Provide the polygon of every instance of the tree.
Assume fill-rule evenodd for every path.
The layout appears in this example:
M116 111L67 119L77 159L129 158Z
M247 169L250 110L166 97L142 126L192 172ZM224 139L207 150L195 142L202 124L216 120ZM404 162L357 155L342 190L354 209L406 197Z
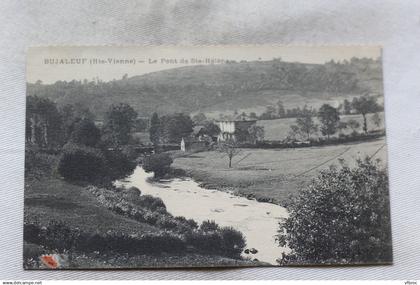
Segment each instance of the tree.
M143 167L146 172L154 172L155 179L156 178L160 178L162 177L169 172L170 168L171 163L172 164L173 160L169 154L163 153L159 153L161 154L156 154L146 157L143 163Z
M282 101L280 99L277 103L277 111L278 117L282 118L286 116L286 112Z
M328 141L330 137L330 135L332 135L336 132L340 119L337 109L327 104L323 104L319 110L318 113L318 117L322 125L321 126L321 133L325 136L326 134Z
M274 106L268 105L270 106L267 106L265 111L260 117L261 120L269 120L276 119L277 117L276 112L276 108Z
M379 162L373 162L369 157L358 161L358 166L352 169L344 165L340 168L335 167L322 171L316 179L308 186L301 190L300 194L289 203L288 207L289 217L280 223L279 235L277 237L280 246L288 246L292 251L282 259L280 263L299 264L323 264L340 263L344 264L377 263L387 262L392 260L388 182L387 170L380 167Z
M224 227L220 229L220 233L222 238L223 244L222 249L223 247L223 252L228 256L234 258L240 258L242 252L246 245L246 241L244 236L243 235L240 231L238 231L232 227Z
M376 126L378 128L380 127L382 120L379 114L380 113L374 113L372 117L371 118L372 121Z
M179 143L183 138L187 137L192 133L193 129L193 122L189 116L182 113L175 113L177 114L168 115L161 117L161 123L163 131L162 132L162 136L167 143Z
M107 176L106 163L106 159L100 150L86 146L68 143L64 146L60 156L57 168L58 173L66 180L75 181L97 182L103 180Z
M313 114L312 110L308 109L305 107L300 113L299 117L296 120L296 124L298 128L301 133L305 134L307 140L309 140L311 135L312 134L317 132L318 128L318 126L314 123L313 118L312 119Z
M131 106L127 104L122 103L118 105L111 105L109 109L105 114L104 127L104 139L106 143L114 147L128 144L130 137L132 131L135 126L135 121L137 117L137 113L135 111Z
M80 104L76 103L75 105L67 104L61 107L59 111L61 115L63 120L64 140L69 141L72 134L74 130L75 124L82 120L94 121L94 116L90 109Z
M204 133L209 136L212 137L217 137L219 135L220 131L220 130L219 126L212 122L205 122L204 127Z
M366 134L368 131L366 115L369 113L377 112L380 108L376 101L376 98L371 96L362 96L358 98L355 97L352 102L352 106L358 113L362 114L363 118L363 129Z
M195 115L192 118L193 122L197 125L203 124L207 119L207 118L204 113L199 113Z
M250 112L249 117L251 119L256 120L257 118L257 116L255 112Z
M265 134L263 126L258 126L254 124L248 128L249 137L251 138L253 144L254 144L259 141L262 141L264 138L264 134Z
M357 120L351 119L347 122L347 125L351 128L353 133L356 133L357 129L360 127L360 123Z
M343 111L344 115L350 115L351 113L351 109L352 109L350 101L346 99L344 99L343 106Z
M241 148L240 150L239 146L235 140L231 139L224 141L219 143L218 151L224 154L228 157L228 165L230 169L232 166L232 159L236 156L241 153Z
M92 147L96 146L100 139L101 134L99 129L95 126L94 122L87 119L80 119L79 121L75 122L74 123L72 128L73 130L70 136L70 141L77 144L81 144Z
M62 145L64 143L63 136L62 117L57 108L55 103L48 99L35 96L29 96L26 98L27 102L27 113L26 137L27 141L42 147L54 147Z
M343 103L343 113L346 115L351 114L352 106L350 102L346 99L345 99Z
M150 121L149 135L151 141L155 147L158 145L159 145L161 133L161 123L157 113L153 113L153 114Z

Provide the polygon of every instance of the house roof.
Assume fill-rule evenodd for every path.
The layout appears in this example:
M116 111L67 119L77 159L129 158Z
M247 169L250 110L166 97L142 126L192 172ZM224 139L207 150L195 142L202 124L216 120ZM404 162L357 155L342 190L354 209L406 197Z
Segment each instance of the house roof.
M233 119L229 120L231 119L226 119L224 120L217 120L217 122L257 122L257 120L247 120Z
M203 130L204 128L204 126L200 125L196 126L194 126L193 129L193 133L194 135L199 134L199 132Z

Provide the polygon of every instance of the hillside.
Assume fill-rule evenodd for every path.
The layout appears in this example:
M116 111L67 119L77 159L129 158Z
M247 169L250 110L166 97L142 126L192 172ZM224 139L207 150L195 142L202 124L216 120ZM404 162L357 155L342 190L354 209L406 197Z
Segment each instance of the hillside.
M34 84L28 82L27 95L46 96L61 105L79 103L92 109L100 119L109 105L122 102L130 104L143 116L147 116L155 111L162 113L184 112L189 113L200 111L206 112L254 108L262 108L271 103L278 100L283 100L286 106L294 107L302 102L313 101L316 106L317 100L330 100L339 95L357 95L366 92L382 94L382 69L379 61L368 59L353 59L349 62L337 63L332 61L321 65L283 62L278 60L231 63L219 65L191 66L165 70L109 82L77 81L66 82L62 80L48 86L39 82Z

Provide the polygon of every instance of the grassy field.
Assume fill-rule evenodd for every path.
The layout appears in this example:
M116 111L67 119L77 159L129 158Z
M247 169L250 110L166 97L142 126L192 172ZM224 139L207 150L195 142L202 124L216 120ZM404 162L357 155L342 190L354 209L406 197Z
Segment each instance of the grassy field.
M295 124L296 118L282 118L284 119L268 120L258 120L257 125L264 127L266 140L282 140L286 138L290 130L290 126ZM360 128L356 130L362 133L363 119L362 115L358 114L359 115L341 115L340 117L342 122L347 122L352 119L358 121L360 124ZM371 120L372 114L368 114L367 117L368 130L375 130L384 129L384 112L380 113L379 114L382 120L378 128ZM349 127L341 132L344 134L350 134L352 131ZM320 132L316 133L318 134L311 135L315 138L321 136ZM319 125L320 124L318 119L314 118L315 123ZM338 136L338 132L337 134L334 136Z
M31 218L37 218L42 225L46 225L52 220L56 220L64 222L73 228L78 228L83 231L104 233L111 229L120 231L127 234L144 233L154 233L160 230L148 224L140 223L136 221L114 213L102 206L97 202L96 198L83 187L71 184L59 179L50 178L32 183L30 187L26 187L25 192L25 214Z
M386 153L385 138L374 141L330 146L289 149L243 149L241 153L233 159L232 168L228 169L228 160L221 153L214 151L197 153L184 157L177 157L173 164L174 168L184 169L188 174L198 181L202 182L208 188L230 190L244 196L253 197L263 201L271 201L282 205L290 194L294 194L303 186L316 176L319 170L327 168L332 164L338 165L340 159L344 159L349 166L354 166L357 158L374 155L386 163Z

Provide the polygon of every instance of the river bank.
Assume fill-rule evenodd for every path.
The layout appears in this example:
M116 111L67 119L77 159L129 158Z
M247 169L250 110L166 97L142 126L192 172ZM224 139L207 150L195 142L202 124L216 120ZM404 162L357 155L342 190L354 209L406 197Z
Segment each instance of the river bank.
M187 223L182 217L172 217L159 208L154 210L140 204L138 211L144 211L146 220L140 222L138 213L134 216L125 215L123 210L129 205L119 198L123 198L125 194L114 190L100 189L92 186L87 187L70 183L56 177L50 177L32 181L25 181L25 197L24 266L28 269L48 268L39 260L42 255L63 253L63 249L71 248L70 263L64 263L61 268L120 268L175 267L188 266L192 267L245 266L261 266L263 263L244 258L231 258L218 253L214 248L211 253L189 248L189 243L180 237L180 245L187 248L177 251L173 247L168 251L162 248L159 244L172 242L178 244L178 238L180 234L166 227L175 223ZM123 249L124 244L144 243L146 237L151 237L152 243L156 245L155 251L149 254L136 254L133 249L127 250ZM89 244L91 238L102 239L103 243ZM144 202L153 202L149 205L157 205L152 198L145 197ZM105 244L105 248L97 249L91 247L100 244ZM80 238L72 239L82 233L85 238L85 243ZM45 236L40 234L42 229L50 233ZM110 200L115 195L115 203ZM168 232L173 234L166 239Z

